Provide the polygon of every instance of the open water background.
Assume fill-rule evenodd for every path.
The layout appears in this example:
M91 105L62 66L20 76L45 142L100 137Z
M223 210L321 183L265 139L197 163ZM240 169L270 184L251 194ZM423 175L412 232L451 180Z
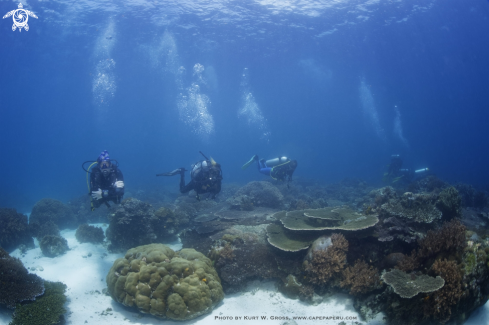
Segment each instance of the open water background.
M480 0L385 0L127 1L29 1L23 7L39 16L28 19L29 31L12 31L12 17L0 20L0 206L16 208L27 213L40 198L49 197L65 201L87 193L85 174L80 165L85 161L94 160L104 148L118 161L126 179L126 192L178 185L177 178L157 178L154 174L189 165L200 159L199 149L222 164L225 182L246 182L263 178L254 169L241 171L240 166L256 153L265 159L283 155L299 160L295 176L331 183L347 177L358 177L380 187L382 174L392 154L401 154L406 168L430 168L439 178L453 183L464 182L485 189L488 183L489 101L489 2ZM1 15L17 8L18 2L0 1Z

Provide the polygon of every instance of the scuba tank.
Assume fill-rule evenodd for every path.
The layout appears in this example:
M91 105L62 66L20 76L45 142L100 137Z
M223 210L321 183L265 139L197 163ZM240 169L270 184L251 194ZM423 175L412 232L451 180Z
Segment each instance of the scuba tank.
M284 156L285 157L281 157L268 160L265 163L267 167L273 167L284 163L288 161L290 161L290 159Z
M422 169L415 170L415 173L421 173L426 172L430 169L426 168L422 168Z

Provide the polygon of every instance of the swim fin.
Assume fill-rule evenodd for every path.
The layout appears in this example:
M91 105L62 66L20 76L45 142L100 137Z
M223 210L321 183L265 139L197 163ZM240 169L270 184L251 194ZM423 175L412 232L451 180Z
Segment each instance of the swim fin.
M178 168L170 172L158 174L155 176L173 176L179 174L181 174L186 171L186 169L182 167L183 168Z
M254 161L258 159L258 156L256 155L254 155L248 162L244 164L241 168L243 170L247 169Z

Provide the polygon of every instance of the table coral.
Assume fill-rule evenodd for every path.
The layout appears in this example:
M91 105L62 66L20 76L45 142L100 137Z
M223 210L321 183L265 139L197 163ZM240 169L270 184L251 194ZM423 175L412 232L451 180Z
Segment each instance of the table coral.
M8 325L23 325L27 324L32 325L59 324L64 323L64 317L62 316L66 311L63 306L67 299L64 293L65 293L67 286L60 282L53 282L45 281L46 290L44 294L33 302L17 305L12 322Z
M411 298L421 292L426 293L432 292L438 290L443 287L445 283L444 279L439 276L435 277L431 277L427 275L420 275L408 274L402 271L397 269L393 269L392 271L384 273L382 277L386 284L390 285L393 289L400 297L405 298Z
M224 298L220 280L210 260L202 254L192 249L183 249L179 252L175 252L165 245L159 244L150 244L128 250L124 258L120 258L115 261L106 278L109 292L113 299L129 307L133 307L144 313L149 313L158 317L179 320L188 320L209 312Z
M34 274L29 274L27 270L19 259L12 257L4 250L0 246L0 304L4 304L9 308L14 308L17 303L29 300L33 300L38 296L44 294L44 282L41 278Z

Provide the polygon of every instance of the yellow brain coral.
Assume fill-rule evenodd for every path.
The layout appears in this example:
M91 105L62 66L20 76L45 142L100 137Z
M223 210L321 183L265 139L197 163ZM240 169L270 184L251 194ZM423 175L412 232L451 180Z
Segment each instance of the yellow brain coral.
M224 297L220 280L210 260L202 254L192 249L183 249L179 252L175 252L163 244L152 244L138 247L128 250L124 258L120 258L115 261L106 278L109 292L113 299L129 307L133 307L144 313L149 313L158 317L179 320L188 320L210 312Z

